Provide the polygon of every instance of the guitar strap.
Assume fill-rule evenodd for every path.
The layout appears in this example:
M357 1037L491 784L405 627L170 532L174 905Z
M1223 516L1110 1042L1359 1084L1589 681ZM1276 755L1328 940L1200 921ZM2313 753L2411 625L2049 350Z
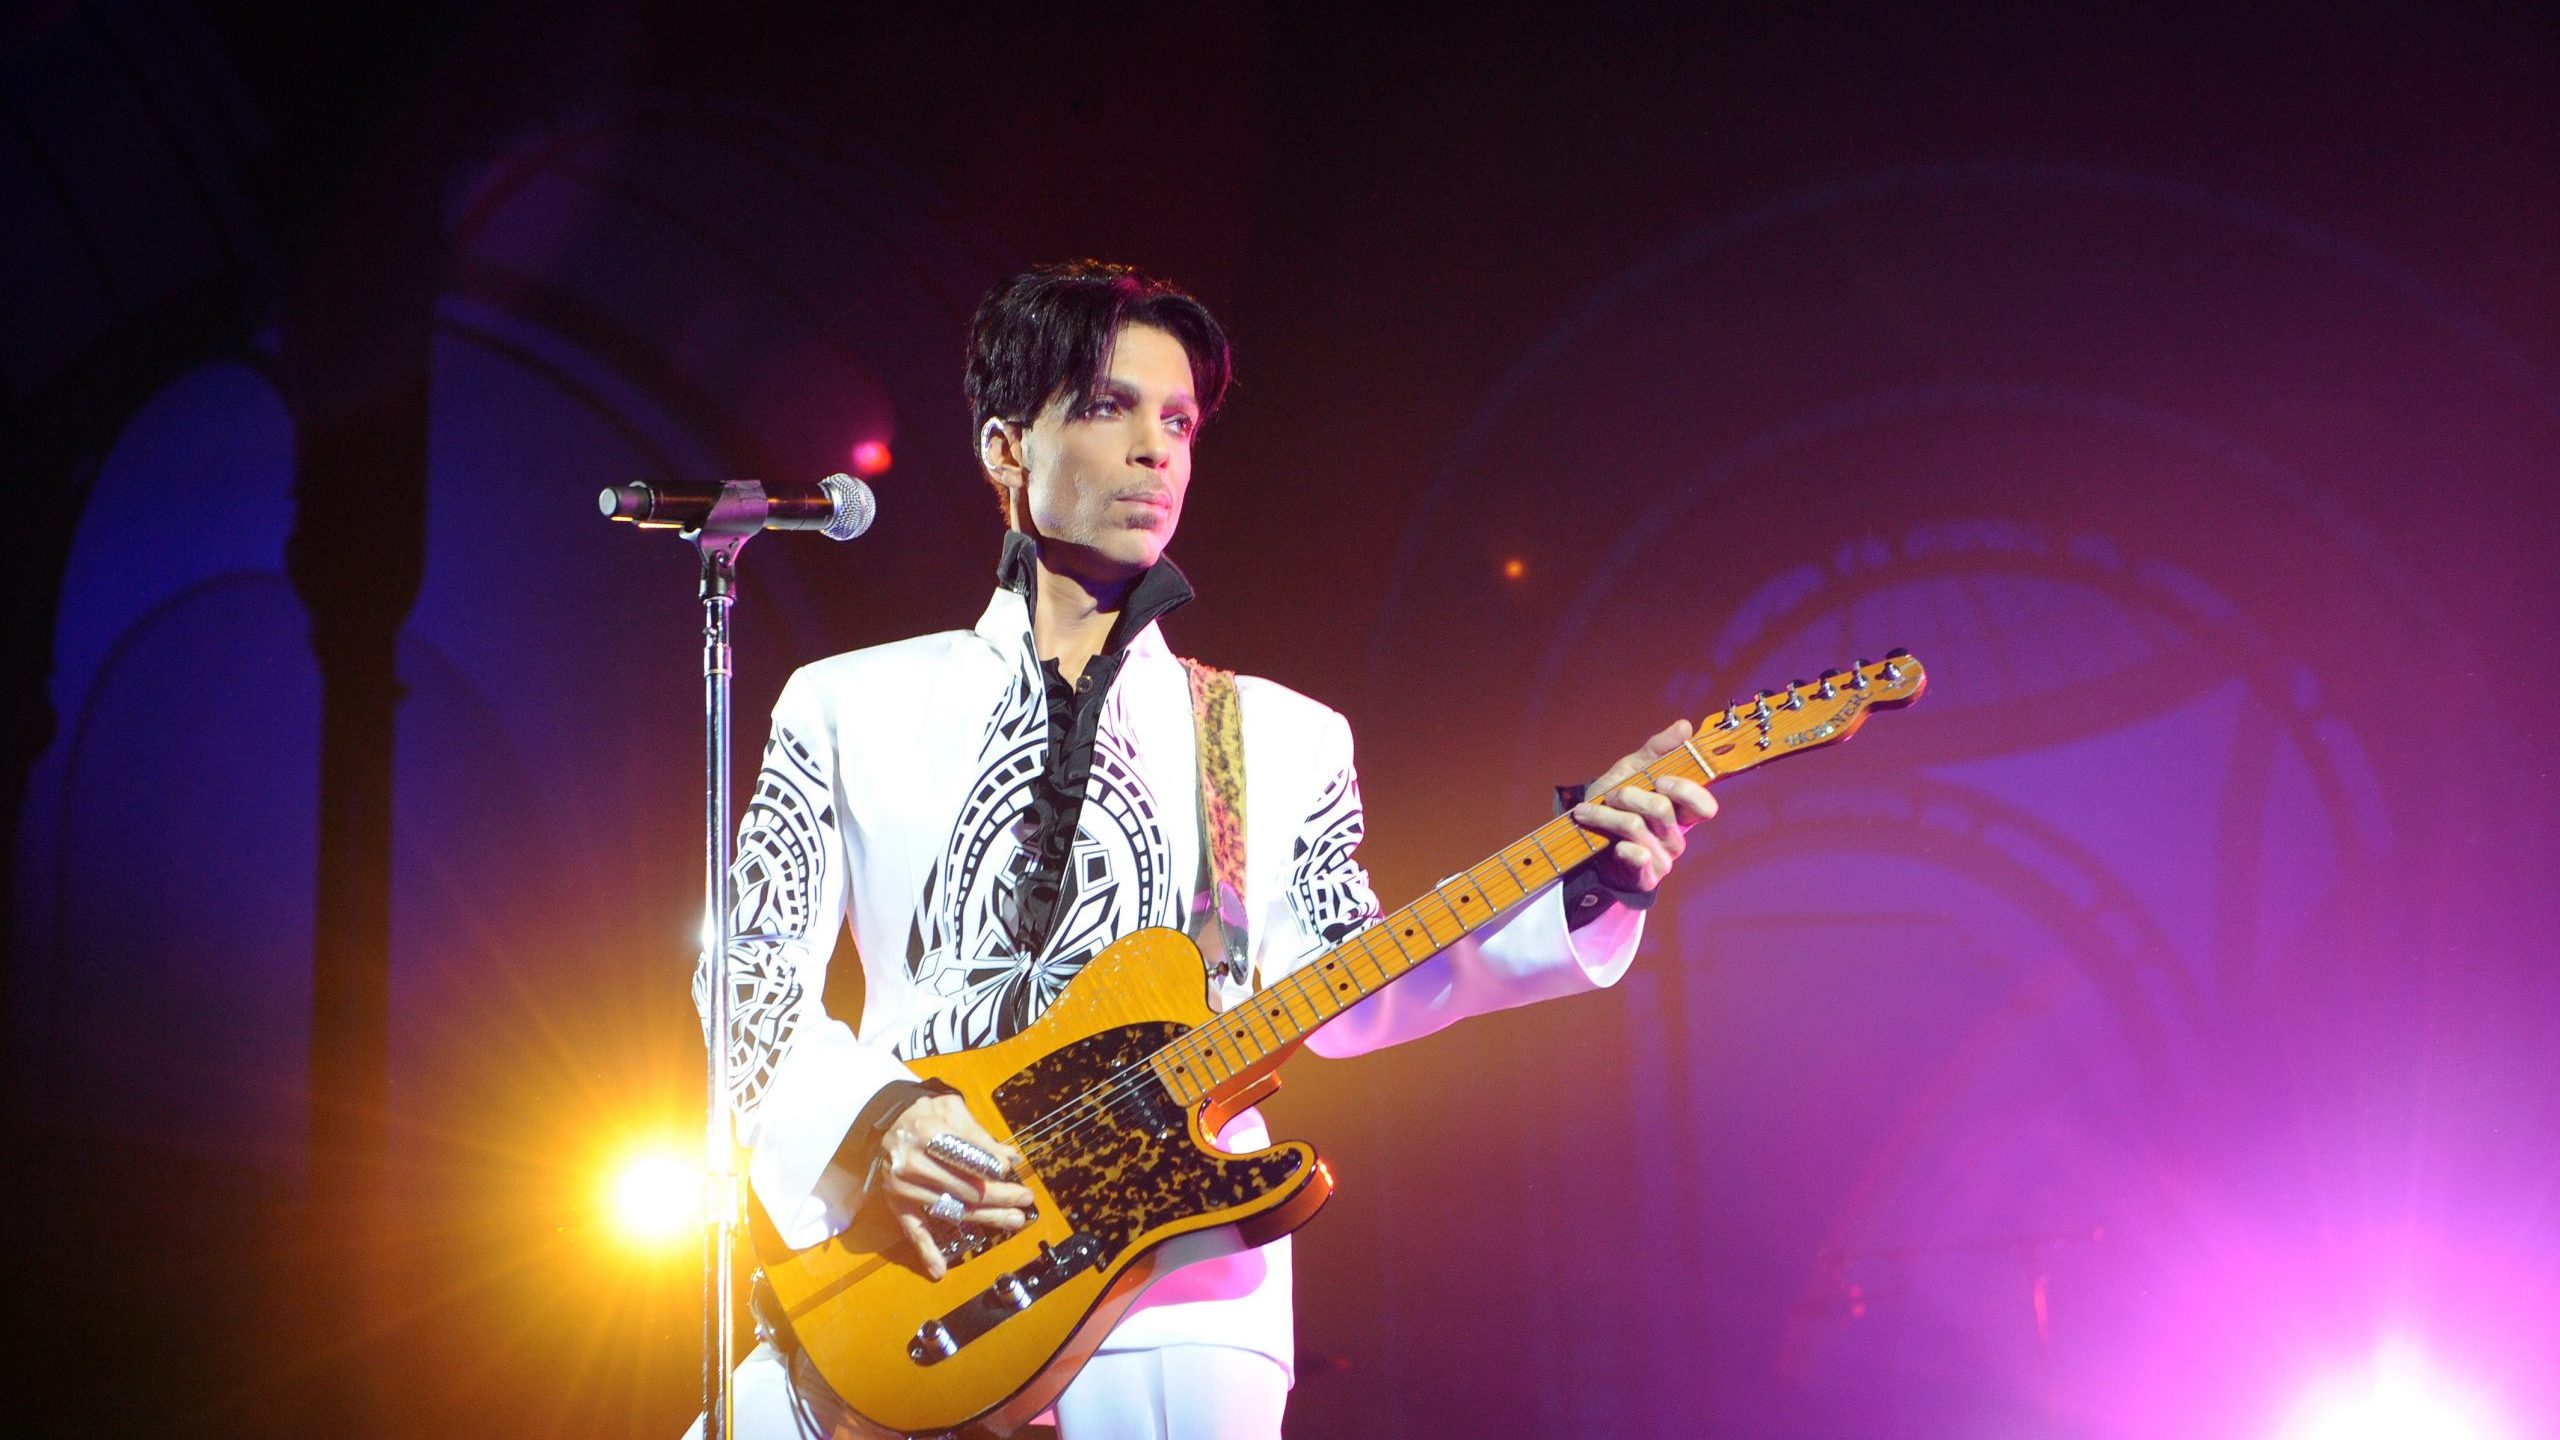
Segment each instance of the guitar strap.
M1212 978L1243 983L1251 968L1245 901L1246 833L1244 750L1240 707L1234 673L1185 658L1194 715L1199 778L1199 808L1204 878L1194 909L1191 927Z

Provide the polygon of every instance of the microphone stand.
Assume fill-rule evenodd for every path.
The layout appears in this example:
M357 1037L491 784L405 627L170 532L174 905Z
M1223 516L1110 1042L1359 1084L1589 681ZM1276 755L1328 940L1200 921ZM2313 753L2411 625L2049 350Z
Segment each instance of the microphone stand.
M734 989L728 965L735 924L726 889L733 848L731 797L732 676L731 618L740 552L767 521L767 502L760 485L744 482L727 487L699 527L681 534L699 553L702 608L705 741L704 892L708 917L707 1103L702 1327L704 1440L731 1440L731 1385L735 1364L736 1236L744 1208L742 1178L737 1171L734 1115L730 1104Z
M726 889L733 851L731 804L731 615L740 555L747 541L764 528L813 529L841 542L865 532L875 513L873 496L860 481L842 474L828 477L809 494L786 487L774 495L752 479L717 486L636 485L605 488L599 499L600 514L648 529L676 529L700 507L701 520L680 535L696 549L700 564L705 732L704 891L706 911L707 1044L702 1335L704 1440L729 1440L734 1431L731 1388L735 1362L736 1234L744 1219L745 1190L738 1168L735 1127L731 1104L734 988L730 976L730 950L735 924Z

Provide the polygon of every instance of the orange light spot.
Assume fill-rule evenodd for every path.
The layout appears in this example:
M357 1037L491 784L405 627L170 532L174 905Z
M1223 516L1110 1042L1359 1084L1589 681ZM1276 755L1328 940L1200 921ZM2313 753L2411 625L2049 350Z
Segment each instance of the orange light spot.
M1505 561L1502 566L1502 574L1506 580L1516 582L1524 578L1527 571L1526 561L1516 556Z
M644 1249L662 1246L698 1232L704 1221L704 1169L698 1158L690 1158L672 1144L662 1142L641 1147L624 1156L605 1186L605 1203L617 1229L627 1242Z

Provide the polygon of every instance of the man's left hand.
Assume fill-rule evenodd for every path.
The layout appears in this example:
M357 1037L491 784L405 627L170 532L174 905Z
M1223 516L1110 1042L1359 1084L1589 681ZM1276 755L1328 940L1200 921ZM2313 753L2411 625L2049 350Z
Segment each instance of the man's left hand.
M1685 831L1716 814L1718 805L1704 784L1676 776L1664 776L1653 786L1625 782L1658 759L1680 748L1693 732L1689 722L1680 719L1610 767L1586 792L1587 799L1569 812L1578 824L1615 842L1594 859L1601 881L1614 890L1650 892L1666 877L1685 848Z

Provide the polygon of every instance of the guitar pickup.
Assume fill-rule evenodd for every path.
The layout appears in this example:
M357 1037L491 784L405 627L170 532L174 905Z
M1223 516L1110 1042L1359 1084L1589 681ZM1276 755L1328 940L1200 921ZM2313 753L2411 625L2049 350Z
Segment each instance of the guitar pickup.
M956 1356L961 1349L1035 1303L1038 1299L1094 1265L1101 1255L1101 1241L1089 1232L1079 1232L1055 1247L1043 1242L1038 1260L995 1278L988 1288L939 1318L921 1325L907 1347L912 1362L925 1367Z

